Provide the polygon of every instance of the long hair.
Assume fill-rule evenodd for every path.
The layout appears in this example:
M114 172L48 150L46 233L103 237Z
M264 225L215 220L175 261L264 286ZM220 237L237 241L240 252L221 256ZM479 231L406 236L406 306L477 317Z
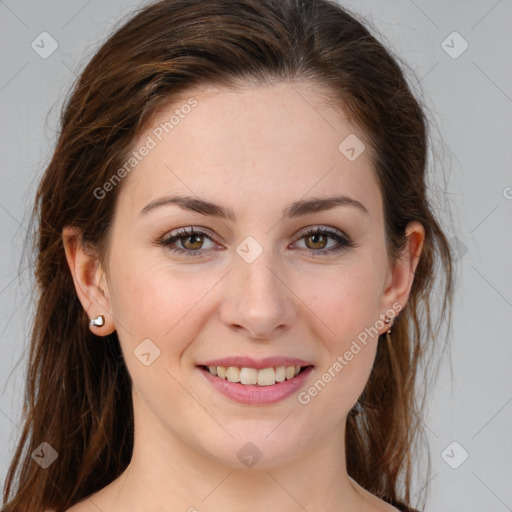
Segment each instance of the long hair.
M133 445L133 412L130 377L125 365L116 332L100 340L90 331L87 317L77 297L63 248L62 231L65 226L77 226L83 234L83 242L104 255L121 182L109 194L109 200L98 200L94 192L121 168L131 145L155 113L178 94L195 85L271 84L286 81L307 81L314 84L360 128L372 150L374 168L383 198L386 238L390 255L397 259L405 245L404 228L409 221L419 221L425 228L424 246L407 303L393 324L392 344L380 339L372 373L354 410L347 416L346 451L348 473L365 489L389 502L410 504L415 445L423 433L421 419L427 385L421 385L420 370L438 345L440 327L450 319L454 275L449 245L427 197L428 124L424 108L412 92L396 57L380 43L358 17L330 0L165 0L143 7L113 33L84 68L62 109L61 126L54 153L37 189L32 217L36 264L37 305L32 327L22 431L4 486L4 510L10 512L38 512L49 507L61 512L102 488L119 476L130 462ZM43 443L47 443L58 453L58 462L43 470L30 454ZM432 299L441 306L441 314L433 314Z

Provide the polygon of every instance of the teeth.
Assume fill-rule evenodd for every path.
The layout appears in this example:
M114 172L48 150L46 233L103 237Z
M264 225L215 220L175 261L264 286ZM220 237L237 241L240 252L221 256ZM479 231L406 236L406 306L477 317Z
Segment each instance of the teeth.
M226 371L226 377L228 381L233 382L239 382L240 380L240 372L239 368L235 367L228 367Z
M286 367L284 366L280 366L275 369L275 378L276 382L281 382L285 380L286 378Z
M266 386L275 384L276 380L275 379L275 372L274 368L266 368L258 371L258 385L261 386Z
M249 385L253 385L257 384L258 380L258 370L251 368L244 367L239 370L240 376L240 382L243 384Z
M285 375L287 380L293 378L295 374L295 366L289 366L287 367L286 368Z
M210 374L235 383L239 382L245 385L251 385L266 386L273 385L277 382L282 382L285 380L290 380L300 372L301 366L280 366L275 368L271 367L258 370L254 368L244 367L240 368L236 367L208 366Z

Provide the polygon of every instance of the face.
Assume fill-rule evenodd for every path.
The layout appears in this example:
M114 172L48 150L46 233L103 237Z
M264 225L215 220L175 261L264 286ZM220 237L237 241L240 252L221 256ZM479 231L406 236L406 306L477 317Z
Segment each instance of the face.
M405 302L408 285L388 259L384 229L383 204L368 148L358 156L363 135L307 85L277 85L242 89L194 89L160 112L131 148L145 154L122 181L109 241L106 291L108 320L117 331L128 369L132 378L136 420L164 440L162 450L179 448L231 466L244 467L240 449L262 453L260 467L271 467L279 462L292 461L342 433L347 415L363 390L374 362L379 333L385 332L384 315L397 311L397 304ZM219 377L225 371L217 367L230 367L227 379L251 382L259 378L262 385L233 383ZM355 152L340 144L350 135Z

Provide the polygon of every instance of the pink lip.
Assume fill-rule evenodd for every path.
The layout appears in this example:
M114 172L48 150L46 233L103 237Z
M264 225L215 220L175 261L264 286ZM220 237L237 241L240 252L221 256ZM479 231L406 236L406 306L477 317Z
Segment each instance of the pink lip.
M210 374L209 371L203 368L198 368L201 373L210 383L214 388L229 398L239 403L250 405L266 405L278 402L297 392L305 383L309 375L313 370L313 366L309 366L292 379L288 380L268 386L246 385L239 383L233 383ZM209 366L224 366L224 364L212 364ZM274 366L268 364L268 360L265 360L266 367ZM276 366L286 366L286 364L279 364ZM238 364L231 364L231 366L238 366Z
M202 362L195 364L198 366L220 366L227 367L232 366L241 368L242 367L246 367L258 369L283 366L299 366L303 367L308 366L313 366L312 363L300 359L275 356L258 360L248 357L230 357Z

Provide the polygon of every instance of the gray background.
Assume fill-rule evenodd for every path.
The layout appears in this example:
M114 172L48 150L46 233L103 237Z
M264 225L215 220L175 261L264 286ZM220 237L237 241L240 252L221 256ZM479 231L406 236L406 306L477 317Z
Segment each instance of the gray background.
M443 206L439 207L460 268L452 330L452 371L446 358L436 388L431 390L431 403L426 421L433 465L428 512L492 510L498 512L512 510L512 341L511 337L512 317L512 173L510 169L512 140L512 77L511 0L450 1L402 0L350 0L342 3L365 16L392 48L410 65L415 74L414 86L424 97L436 127L436 168L444 167L446 174L434 172L435 186L448 201L455 217L450 221ZM76 75L110 30L142 2L122 0L103 2L96 0L44 1L0 0L0 45L3 53L0 74L1 133L0 202L0 284L2 357L0 361L0 479L2 483L18 437L31 312L30 292L33 279L26 261L20 264L26 227L36 183L50 157L55 140L61 103ZM45 30L59 43L54 53L44 60L30 45ZM455 58L466 40L469 46L465 52Z

